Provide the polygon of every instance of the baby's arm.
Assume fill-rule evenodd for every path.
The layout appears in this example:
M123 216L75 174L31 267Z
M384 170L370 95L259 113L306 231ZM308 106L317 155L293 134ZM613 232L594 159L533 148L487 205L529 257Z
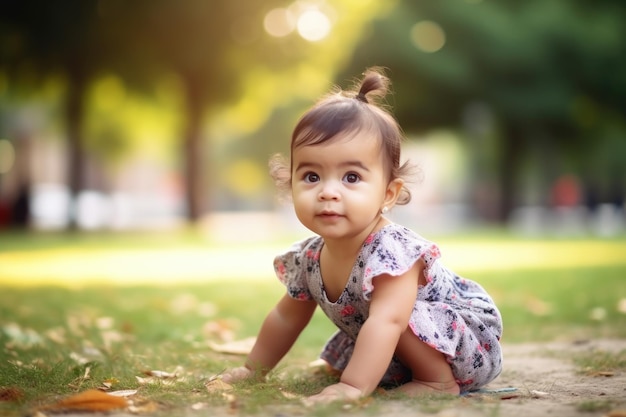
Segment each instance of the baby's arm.
M264 321L254 346L246 361L245 366L233 369L224 373L221 378L226 382L231 383L250 378L263 378L283 357L290 349L301 332L306 326L310 320L317 304L313 301L296 300L285 294L267 316Z
M393 277L384 275L374 278L374 285L368 318L362 327L357 338L353 354L341 378L340 383L328 387L320 393L307 399L309 403L326 402L338 399L353 399L371 394L378 385L390 363L398 343L400 336L407 328L410 316L417 296L418 286L418 278L423 266L423 262L417 262L411 270L401 276Z

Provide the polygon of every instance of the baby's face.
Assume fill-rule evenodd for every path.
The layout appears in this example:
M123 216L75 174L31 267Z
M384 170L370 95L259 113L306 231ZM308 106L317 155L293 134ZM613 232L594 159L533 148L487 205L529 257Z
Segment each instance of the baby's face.
M379 139L367 132L348 135L342 135L322 144L301 146L294 149L292 155L292 195L296 214L303 225L327 240L353 238L369 234L380 218L380 211L384 203L387 190L387 184L383 161L383 155Z

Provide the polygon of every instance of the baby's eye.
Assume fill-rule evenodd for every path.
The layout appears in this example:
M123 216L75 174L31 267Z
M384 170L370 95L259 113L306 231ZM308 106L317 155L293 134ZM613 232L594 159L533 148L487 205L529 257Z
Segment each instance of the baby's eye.
M360 180L361 179L359 175L355 173L347 173L344 177L344 181L348 182L349 183L358 183Z
M314 183L319 181L320 179L319 175L313 172L307 172L304 176L303 178L305 182L310 183Z

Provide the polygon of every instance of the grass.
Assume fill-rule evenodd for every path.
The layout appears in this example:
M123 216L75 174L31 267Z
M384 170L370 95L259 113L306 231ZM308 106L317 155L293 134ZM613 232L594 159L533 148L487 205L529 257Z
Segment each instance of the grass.
M626 371L626 350L615 353L600 351L587 352L586 354L580 355L573 359L574 361L579 368L581 373L594 376L611 376L616 372L621 372Z
M235 408L239 412L252 414L277 404L286 407L299 407L296 396L312 394L329 382L329 378L307 367L335 328L318 311L290 354L265 384L236 387L230 400L221 393L207 393L204 383L214 375L243 361L242 357L217 353L208 348L208 342L230 337L238 339L255 335L265 315L284 290L272 275L270 254L287 245L290 239L277 239L269 244L221 245L195 232L171 235L61 234L0 234L0 388L18 388L20 397L13 401L0 401L0 414L21 415L60 396L112 383L112 390L139 389L139 394L165 410L191 406ZM504 342L587 339L599 337L626 338L626 279L626 238L606 240L582 239L567 241L552 239L519 240L502 233L439 239L445 261L459 273L481 283L494 297L505 320ZM177 371L180 377L175 384L165 380L141 384L138 379L148 370ZM618 363L599 364L589 362L594 358L581 358L580 367L624 369L624 354ZM333 415L333 405L313 415ZM431 401L422 406L437 409L441 404ZM588 404L592 409L602 404Z
M611 410L615 406L614 401L606 400L583 400L576 406L579 411L590 413L597 412L607 412Z

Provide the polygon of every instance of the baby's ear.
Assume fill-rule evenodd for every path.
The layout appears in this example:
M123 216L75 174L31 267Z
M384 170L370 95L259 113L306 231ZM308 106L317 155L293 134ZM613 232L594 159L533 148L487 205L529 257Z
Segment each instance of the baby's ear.
M397 178L389 182L386 192L385 197L384 205L390 208L394 206L401 194L404 184L404 180L400 179L401 178Z

